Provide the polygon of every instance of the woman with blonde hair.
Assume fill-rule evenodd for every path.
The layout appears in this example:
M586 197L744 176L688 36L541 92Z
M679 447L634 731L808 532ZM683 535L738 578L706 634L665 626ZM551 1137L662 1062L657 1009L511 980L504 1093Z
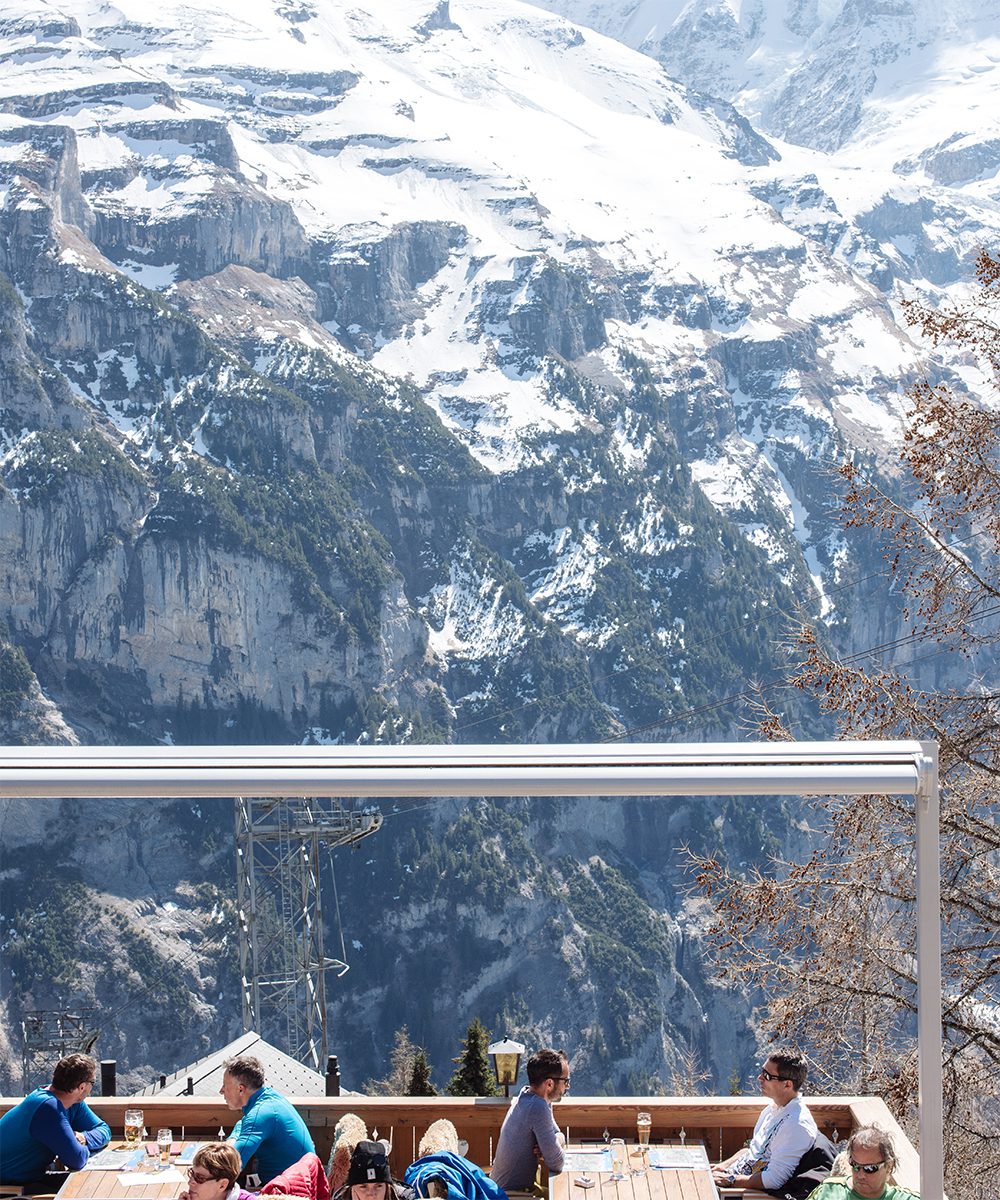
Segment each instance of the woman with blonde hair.
M239 1187L238 1180L242 1170L242 1162L239 1154L232 1144L225 1142L213 1142L200 1147L194 1155L191 1167L187 1170L188 1182L186 1189L180 1193L179 1200L231 1200L255 1200L256 1195Z
M188 1171L188 1186L180 1195L179 1200L257 1200L258 1196L266 1196L273 1200L330 1200L330 1193L322 1163L314 1153L307 1154L267 1184L261 1193L248 1191L240 1186L238 1180L243 1169L241 1156L232 1142L211 1142L200 1147L193 1156L192 1164Z

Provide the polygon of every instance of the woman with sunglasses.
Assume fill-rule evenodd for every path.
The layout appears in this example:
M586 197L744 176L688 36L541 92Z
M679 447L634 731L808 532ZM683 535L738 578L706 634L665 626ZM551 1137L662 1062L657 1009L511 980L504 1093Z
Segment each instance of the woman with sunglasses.
M181 1194L179 1200L225 1200L232 1192L232 1200L256 1200L257 1193L241 1188L238 1182L242 1168L242 1161L236 1148L227 1141L212 1141L195 1151L187 1170L187 1186Z
M212 1142L201 1146L193 1156L192 1165L188 1170L188 1185L177 1200L255 1200L263 1193L251 1192L239 1186L238 1179L243 1170L241 1155L233 1142ZM330 1193L323 1165L315 1153L309 1152L266 1185L266 1192L272 1200L280 1200L284 1196L296 1196L303 1200L330 1200Z
M851 1177L831 1177L812 1192L808 1200L917 1200L916 1194L891 1182L897 1161L890 1135L879 1127L873 1125L859 1128L851 1135L843 1155L838 1157L838 1164L845 1156Z
M188 1183L186 1189L180 1193L179 1200L225 1200L231 1196L231 1200L256 1200L256 1194L239 1187L238 1180L243 1168L240 1155L233 1145L227 1142L212 1142L200 1147L195 1154L188 1172Z

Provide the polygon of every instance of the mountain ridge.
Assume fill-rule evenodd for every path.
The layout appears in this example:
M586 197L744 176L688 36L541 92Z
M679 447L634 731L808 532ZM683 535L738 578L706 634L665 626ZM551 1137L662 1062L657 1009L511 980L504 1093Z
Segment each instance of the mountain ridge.
M756 690L780 681L790 623L805 616L848 650L891 642L899 632L898 600L882 596L876 548L843 537L831 467L850 456L892 485L906 384L921 373L918 351L899 315L900 281L929 297L960 293L967 250L999 228L989 187L916 189L883 162L866 170L762 133L726 99L675 82L651 59L523 3L376 3L365 9L257 1L206 7L15 0L0 25L0 515L5 739L107 743L195 742L596 741L612 737L732 738L744 732ZM814 835L800 810L688 805L657 821L642 804L528 809L515 802L442 809L343 868L355 909L358 972L333 1003L348 1053L372 1075L403 1014L439 1062L452 1036L453 1002L421 962L414 929L443 952L460 995L514 1033L580 1042L576 1071L596 1087L661 1083L689 1039L719 1083L754 1056L752 1000L720 991L697 954L703 915L683 905L675 847L687 836L740 862L790 853ZM77 948L62 923L50 935L60 981L2 975L7 1028L31 1004L108 1003L117 972L137 999L143 986L114 948L119 919L141 917L153 955L157 929L180 954L165 976L181 1019L158 1007L154 1043L130 1014L115 1035L124 1070L157 1073L194 1057L186 1042L237 1024L226 814L185 804L148 823L143 809L68 803L24 818L4 813L4 947L25 958L72 880L96 908L95 928ZM499 916L507 903L537 935L551 993L506 1012L530 981L520 942ZM638 911L647 942L624 946L597 919L602 906ZM963 384L963 361L925 355L934 372ZM913 667L922 680L941 672L937 660ZM520 858L494 842L507 826ZM805 701L780 693L782 706L805 714Z

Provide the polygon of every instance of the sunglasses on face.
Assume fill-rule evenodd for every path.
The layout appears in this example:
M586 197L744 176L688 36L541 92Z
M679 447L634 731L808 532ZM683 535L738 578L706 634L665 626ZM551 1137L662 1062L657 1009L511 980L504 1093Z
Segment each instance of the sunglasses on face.
M203 1176L196 1174L196 1169L192 1167L187 1169L187 1175L190 1181L196 1184L204 1184L212 1180L216 1179L216 1176L208 1175Z
M790 1078L779 1074L774 1074L762 1068L759 1073L759 1077L767 1081L781 1080L786 1081Z
M882 1160L876 1163L860 1164L849 1158L849 1165L853 1171L859 1171L865 1174L873 1174L877 1172L886 1165L885 1160Z

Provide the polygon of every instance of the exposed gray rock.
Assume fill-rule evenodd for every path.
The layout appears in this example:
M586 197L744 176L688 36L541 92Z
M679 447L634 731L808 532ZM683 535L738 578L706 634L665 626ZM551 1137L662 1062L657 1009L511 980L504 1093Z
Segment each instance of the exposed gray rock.
M370 345L368 330L397 331L402 325L419 317L424 307L415 295L416 289L439 271L447 261L452 249L464 243L465 231L459 226L444 222L416 222L379 231L378 235L348 240L339 239L320 251L320 273L314 285L320 299L322 319L336 322L348 340L363 349Z
M96 219L94 241L116 263L136 258L148 264L176 264L184 277L192 278L214 273L231 263L274 274L302 274L307 257L306 240L300 225L289 206L268 196L265 192L246 181L236 183L229 175L218 173L208 198L196 213L165 216L123 208L112 193L96 193L92 201Z

